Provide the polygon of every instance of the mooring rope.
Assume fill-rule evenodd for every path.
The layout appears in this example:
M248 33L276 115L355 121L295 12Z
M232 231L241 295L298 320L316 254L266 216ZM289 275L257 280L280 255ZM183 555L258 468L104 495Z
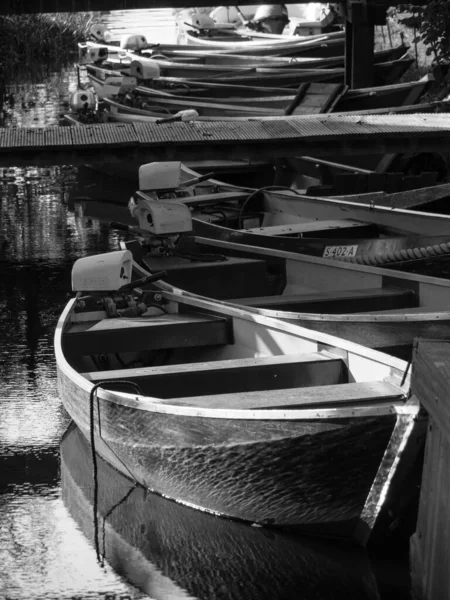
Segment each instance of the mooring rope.
M100 423L100 413L97 392L98 388L108 384L121 385L128 385L134 388L137 394L142 396L140 388L136 383L130 381L122 380L113 381L107 380L103 380L93 385L91 389L89 398L90 408L90 438L93 467L93 475L94 491L93 506L94 528L94 537L97 560L102 567L103 563L100 553L98 520L97 516L98 510L98 468L95 444L94 399L97 399L97 411L99 431L99 436L101 436Z
M364 254L351 257L336 257L336 260L365 265L378 266L395 262L432 258L438 256L442 256L450 254L450 242L432 245L425 247L419 247L404 249L388 251L382 254Z
M103 567L106 553L106 522L108 517L121 505L126 502L128 498L136 488L136 482L135 485L129 488L126 494L117 502L111 508L105 515L102 520L102 544L103 548L102 549L101 564Z

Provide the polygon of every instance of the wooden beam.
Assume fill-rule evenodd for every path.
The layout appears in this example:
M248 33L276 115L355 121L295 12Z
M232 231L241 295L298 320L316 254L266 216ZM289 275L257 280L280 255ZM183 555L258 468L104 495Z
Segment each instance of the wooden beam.
M348 0L347 5L347 13L345 48L345 83L352 89L374 86L374 22L369 14L368 0Z
M28 14L43 13L66 12L76 12L114 10L150 9L159 8L186 8L186 0L109 0L106 4L104 0L2 0L0 3L0 15L11 14ZM403 3L399 0L377 0L377 4L384 6L391 6ZM207 0L196 0L195 7L207 7L211 6L211 2ZM259 5L261 0L246 0L245 5ZM424 4L424 0L409 0L407 4L420 5ZM224 0L221 4L227 6L234 6L236 1ZM308 4L310 0L298 0L297 3L304 4Z

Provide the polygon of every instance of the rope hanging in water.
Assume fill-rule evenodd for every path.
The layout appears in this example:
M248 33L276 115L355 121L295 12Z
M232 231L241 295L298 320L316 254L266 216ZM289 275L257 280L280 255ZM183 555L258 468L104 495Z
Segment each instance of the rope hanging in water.
M101 437L100 422L100 413L97 392L98 388L108 384L121 385L127 385L132 387L138 395L142 395L140 387L134 382L123 380L112 381L104 380L95 384L91 389L89 398L90 408L90 441L92 454L93 470L94 496L93 501L94 535L96 554L98 563L103 567L103 561L100 554L98 518L97 519L98 507L98 471L97 458L95 446L95 434L94 411L94 399L97 398L97 413L99 429L99 437Z

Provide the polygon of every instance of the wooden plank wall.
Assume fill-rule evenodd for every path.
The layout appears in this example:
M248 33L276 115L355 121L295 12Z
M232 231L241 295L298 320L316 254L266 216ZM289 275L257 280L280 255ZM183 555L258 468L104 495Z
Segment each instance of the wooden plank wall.
M429 416L417 527L410 545L413 598L419 600L450 600L450 341L421 340L416 342L413 359L413 372L412 387Z

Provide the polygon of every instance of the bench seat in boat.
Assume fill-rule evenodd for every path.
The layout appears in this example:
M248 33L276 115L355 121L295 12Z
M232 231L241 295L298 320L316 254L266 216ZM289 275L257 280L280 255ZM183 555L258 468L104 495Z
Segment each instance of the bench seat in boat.
M171 403L186 406L195 406L213 408L247 409L258 408L311 408L317 406L326 406L333 405L333 409L344 405L365 403L370 404L389 403L403 399L397 387L385 381L371 381L360 383L343 383L339 385L324 385L299 389L267 390L251 392L244 392L240 394L220 394L213 396L199 396L180 398L175 398Z
M351 220L318 220L302 223L294 223L281 225L244 229L238 230L242 232L253 233L269 236L279 236L293 234L306 234L320 231L342 229L348 230L361 229L359 228L367 229L367 223Z
M170 319L164 315L151 318L108 318L93 322L73 323L64 334L67 339L67 351L72 356L90 355L104 353L121 353L172 348L217 345L233 343L233 336L230 321L226 318L205 314L196 314L189 313L177 315L170 314Z
M331 314L349 312L382 311L380 310L411 308L417 306L417 300L413 290L391 287L371 288L348 290L330 290L306 294L278 295L255 297L233 299L234 303L245 306L251 306L276 310L283 310L295 312L321 312Z
M253 258L230 257L225 260L204 260L197 260L193 261L176 256L160 258L156 257L143 258L143 262L151 272L166 270L169 275L168 282L175 287L218 299L228 299L234 295L244 296L252 294L261 295L269 294L272 289L272 285L265 260Z
M328 385L348 382L347 366L340 357L329 356L318 352L289 355L246 358L161 366L155 367L147 367L83 373L85 377L94 382L121 380L133 381L141 387L142 393L163 398L175 398L181 394L189 396L223 393L235 393L259 390L271 390L318 385Z
M374 382L346 383L335 385L327 385L303 388L294 388L233 393L176 398L169 402L176 405L223 409L259 409L282 408L291 409L325 407L339 408L347 405L370 404L384 404L402 401L404 397L396 386L384 381L372 381Z

